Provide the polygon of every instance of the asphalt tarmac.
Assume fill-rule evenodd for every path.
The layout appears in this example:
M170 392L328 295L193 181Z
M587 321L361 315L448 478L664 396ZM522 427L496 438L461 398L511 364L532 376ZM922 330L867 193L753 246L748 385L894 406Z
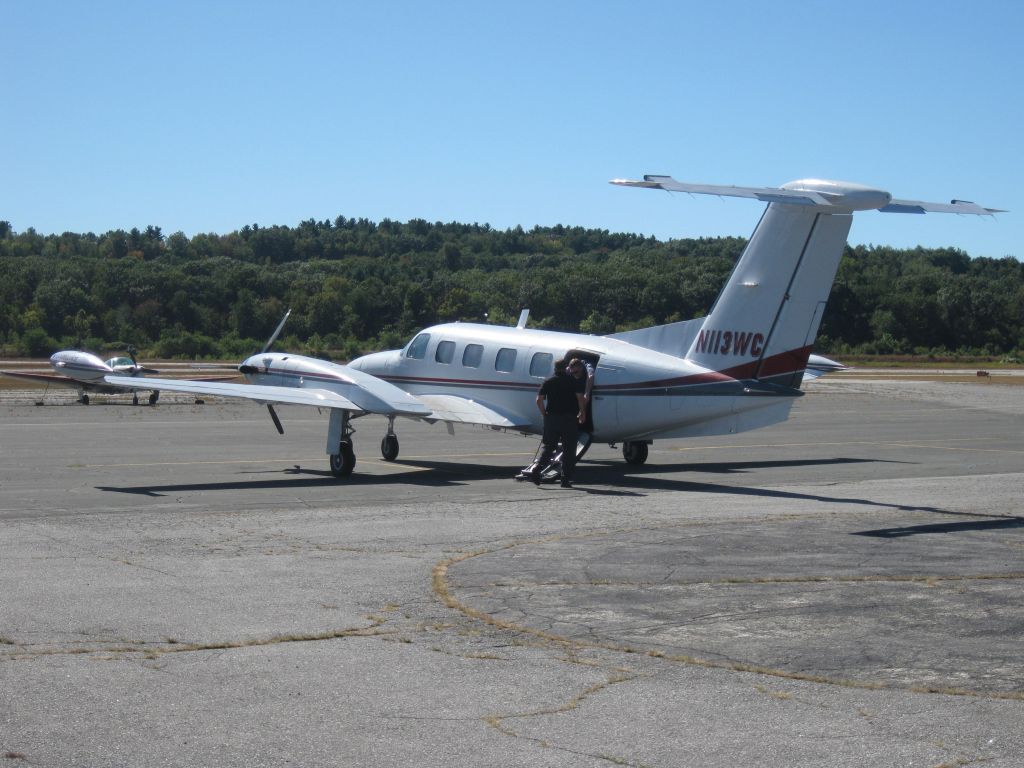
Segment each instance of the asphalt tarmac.
M644 467L627 467L618 451L598 444L581 463L573 491L512 481L534 453L534 438L398 421L401 454L393 464L379 458L384 419L357 419L355 475L341 483L329 476L324 448L327 417L307 408L279 408L286 433L278 436L265 410L251 403L194 402L164 394L156 407L97 397L92 405L31 405L38 393L5 393L0 403L0 766L722 766L1019 766L1024 764L1024 503L1024 388L979 382L876 381L835 376L814 382L786 424L735 436L656 442Z

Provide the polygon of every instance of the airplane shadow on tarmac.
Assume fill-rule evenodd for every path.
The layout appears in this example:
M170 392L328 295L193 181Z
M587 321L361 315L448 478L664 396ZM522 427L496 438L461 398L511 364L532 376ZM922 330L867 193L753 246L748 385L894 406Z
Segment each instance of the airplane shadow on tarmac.
M192 491L227 491L321 487L327 483L362 486L404 484L437 487L464 485L476 480L499 480L512 477L515 469L490 465L409 459L392 462L388 466L395 470L386 474L355 473L343 479L337 479L327 470L307 468L296 465L283 470L266 470L243 472L237 474L270 476L265 479L240 479L212 482L138 486L95 486L100 491L138 494L156 497L172 493ZM642 490L687 490L702 489L701 484L644 476L677 472L702 472L729 473L761 468L811 465L857 463L873 459L829 459L693 464L628 465L618 461L583 461L578 466L578 482L632 487L638 490L580 489L593 493L620 493L624 495L643 495ZM401 472L401 467L409 467L411 471Z
M574 491L588 494L639 497L651 492L693 492L847 504L898 510L956 514L942 508L892 504L866 499L813 494L750 486L719 484L670 478L666 474L692 472L731 474L752 470L814 465L825 466L858 463L879 463L878 459L831 458L825 459L643 465L629 465L615 461L582 461L578 467ZM399 460L389 465L396 470L383 474L354 474L343 480L336 480L329 471L303 468L297 465L287 469L245 474L261 474L271 476L264 479L239 479L216 482L137 486L95 486L100 491L159 497L180 492L251 491L278 489L320 488L327 484L366 486L402 484L429 487L464 486L474 481L511 479L513 468L488 465L418 460ZM402 466L413 468L408 472L399 471ZM534 487L529 483L523 482L524 489ZM541 489L554 487L542 485Z
M926 534L942 534L969 531L983 531L1001 529L1012 529L1024 527L1024 517L998 517L993 520L994 516L988 515L985 519L966 522L956 522L927 524L856 532L852 535L882 538L898 538ZM965 514L949 512L948 514Z

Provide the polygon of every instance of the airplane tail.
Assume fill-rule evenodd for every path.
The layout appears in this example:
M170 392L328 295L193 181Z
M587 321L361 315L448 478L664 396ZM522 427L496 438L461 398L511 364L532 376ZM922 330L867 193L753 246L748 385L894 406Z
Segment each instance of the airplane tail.
M665 176L645 176L643 181L613 180L613 184L694 193L753 198L769 204L713 308L696 329L696 321L678 324L679 331L689 331L685 341L675 338L671 324L633 333L640 344L677 355L681 354L680 342L690 344L682 356L698 365L738 379L750 379L796 389L800 386L851 225L854 211L873 209L899 213L950 212L989 215L999 211L956 199L948 204L893 199L888 192L850 183L810 179L791 182L779 188L759 188L686 184Z
M795 388L800 385L852 221L852 213L825 213L812 208L781 203L770 203L728 281L702 325L685 357L702 366L739 379L755 379Z

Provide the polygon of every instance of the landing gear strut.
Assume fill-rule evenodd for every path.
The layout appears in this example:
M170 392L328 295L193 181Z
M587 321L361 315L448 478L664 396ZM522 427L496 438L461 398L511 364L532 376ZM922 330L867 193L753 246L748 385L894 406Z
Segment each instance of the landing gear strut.
M340 478L349 476L352 472L356 463L356 459L353 446L352 436L355 430L352 426L349 411L332 408L330 418L327 441L327 451L329 455L330 470L335 477Z

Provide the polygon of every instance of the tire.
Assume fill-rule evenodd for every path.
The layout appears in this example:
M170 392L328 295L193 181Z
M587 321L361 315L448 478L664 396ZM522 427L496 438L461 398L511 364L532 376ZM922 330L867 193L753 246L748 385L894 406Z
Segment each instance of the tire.
M645 463L648 457L649 452L647 443L639 441L628 441L623 444L622 450L624 459L627 463L633 465L641 465Z
M350 441L344 440L340 442L339 453L330 455L330 468L333 475L338 478L348 477L352 472L356 462L356 458Z
M381 442L381 453L384 460L390 462L395 460L399 454L399 443L396 435L391 434L384 437Z

